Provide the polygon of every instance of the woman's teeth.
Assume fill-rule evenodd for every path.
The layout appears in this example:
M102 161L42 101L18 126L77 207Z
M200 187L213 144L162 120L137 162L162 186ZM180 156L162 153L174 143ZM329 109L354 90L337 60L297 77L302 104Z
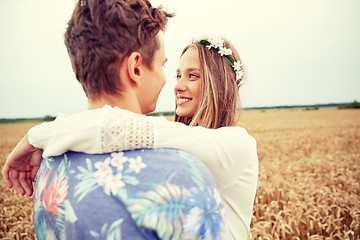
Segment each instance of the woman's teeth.
M178 98L177 101L178 104L180 104L191 101L193 99L189 98Z

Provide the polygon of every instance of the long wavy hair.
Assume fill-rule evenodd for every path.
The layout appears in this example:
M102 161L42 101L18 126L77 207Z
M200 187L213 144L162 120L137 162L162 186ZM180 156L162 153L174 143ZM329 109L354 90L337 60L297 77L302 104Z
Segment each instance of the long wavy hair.
M208 128L214 129L227 126L235 126L239 118L240 106L240 101L239 90L240 84L244 79L244 75L240 80L236 81L236 74L232 67L226 63L225 58L218 53L215 49L209 49L205 46L199 43L192 43L184 48L181 55L182 56L188 49L193 48L197 49L199 55L201 80L200 85L200 101L197 112L191 117L182 117L175 114L175 121L183 123L190 126L202 126ZM238 53L234 46L230 42L225 39L224 42L224 46L232 50L232 56L235 61L241 61Z

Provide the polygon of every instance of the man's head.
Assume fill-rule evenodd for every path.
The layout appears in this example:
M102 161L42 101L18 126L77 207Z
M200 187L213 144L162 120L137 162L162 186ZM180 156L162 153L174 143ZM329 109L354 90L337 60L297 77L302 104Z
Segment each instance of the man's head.
M68 25L65 35L65 42L77 80L81 83L86 94L89 99L95 99L102 94L118 94L122 89L121 82L119 78L119 67L125 57L128 57L131 53L135 51L141 54L142 60L151 70L153 67L154 53L160 48L159 38L155 36L165 28L168 18L174 16L158 8L153 8L150 3L146 0L81 0L77 4Z
M147 113L155 111L157 101L161 90L166 82L166 78L164 74L163 68L167 60L165 53L165 49L162 34L159 33L157 36L159 47L154 54L153 63L152 69L148 69L144 67L143 75L142 88L139 89L138 93L138 97L141 108L141 113ZM145 93L150 91L150 95L149 93Z

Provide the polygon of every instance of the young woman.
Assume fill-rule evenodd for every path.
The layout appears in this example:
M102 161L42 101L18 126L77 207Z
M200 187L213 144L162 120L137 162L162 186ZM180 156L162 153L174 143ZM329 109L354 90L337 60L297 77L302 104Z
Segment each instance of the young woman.
M107 105L101 108L66 117L57 118L54 122L42 124L31 129L28 134L29 143L38 148L44 149L43 157L56 156L69 150L90 153L102 153L143 148L171 148L180 149L193 154L203 161L213 175L218 189L225 205L226 222L229 233L231 239L246 239L249 233L258 175L258 161L255 139L244 129L236 126L238 118L239 88L244 78L241 61L236 50L228 41L217 38L205 38L194 42L185 48L182 52L177 73L177 83L174 90L176 97L175 123L168 121L164 118L149 117Z

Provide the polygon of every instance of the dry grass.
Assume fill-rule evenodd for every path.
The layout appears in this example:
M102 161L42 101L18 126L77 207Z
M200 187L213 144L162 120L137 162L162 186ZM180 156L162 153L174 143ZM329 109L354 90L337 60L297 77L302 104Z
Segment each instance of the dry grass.
M257 140L260 166L258 191L255 201L250 239L359 239L360 231L360 110L321 109L316 111L291 110L247 111L243 113L240 125L245 127ZM34 239L32 221L32 199L24 198L13 192L9 192L2 181L0 181L1 202L0 239ZM0 167L2 167L7 155L15 145L32 125L28 124L0 125Z
M240 125L244 126L257 139L259 160L259 181L257 195L255 200L251 234L249 239L359 239L360 229L360 110L321 109L317 111L306 111L274 110L270 112L244 112Z
M0 202L1 206L0 213L0 239L35 239L32 221L32 200L28 197L23 197L14 191L10 192L2 180L0 182ZM4 124L0 126L0 162L1 170L6 160L7 156L15 146L16 144L34 124Z

